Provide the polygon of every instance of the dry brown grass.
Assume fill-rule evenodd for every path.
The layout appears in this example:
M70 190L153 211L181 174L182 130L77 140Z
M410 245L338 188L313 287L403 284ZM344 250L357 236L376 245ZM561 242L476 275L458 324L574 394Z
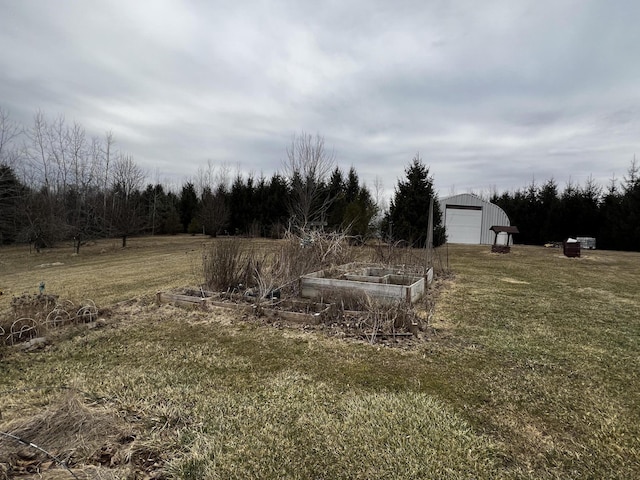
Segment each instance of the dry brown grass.
M74 475L78 478L107 478L131 476L136 471L152 471L151 467L140 461L140 450L149 450L136 443L136 428L118 416L116 412L93 402L89 406L80 393L71 389L59 391L42 411L29 415L23 415L11 421L0 424L0 430L16 438L4 437L0 445L0 465L4 465L9 477L36 474L45 478L70 478ZM33 446L26 445L14 440L18 437ZM19 396L24 392L14 391L12 395Z
M127 469L160 451L157 461L164 476L179 478L636 478L640 475L639 349L640 253L588 251L579 259L568 259L556 250L516 246L510 255L491 254L488 247L449 246L450 267L454 272L429 313L436 334L429 341L405 350L342 342L300 330L267 327L221 310L203 311L153 305L149 298L157 290L196 284L191 258L200 263L202 238L186 237L133 240L131 249L101 253L85 248L78 257L66 256L66 250L29 256L21 250L0 249L1 289L36 290L44 270L67 280L63 292L55 291L46 277L47 291L72 299L88 296L103 304L138 298L112 307L109 323L100 329L73 331L56 339L52 346L32 355L10 349L1 361L0 387L3 391L41 386L76 385L82 392L83 409L107 414L114 423L136 431L136 450L150 455L117 468ZM31 423L56 410L64 397L57 391L41 390L0 395L1 427ZM148 281L134 281L139 266L148 266ZM274 251L280 242L259 242L259 248ZM105 472L98 463L82 468ZM35 269L44 262L65 264Z
M40 253L30 253L27 246L0 247L0 288L4 293L0 298L0 310L10 306L11 298L26 293L37 293L39 282L44 281L46 286L45 293L56 293L61 297L76 302L89 298L99 305L107 305L143 295L149 295L159 291L202 283L202 249L216 240L201 236L177 235L178 236L131 238L126 249L121 249L117 240L102 240L83 247L78 255L74 255L71 246L62 245L52 249L45 249ZM273 241L255 241L262 248L269 248Z

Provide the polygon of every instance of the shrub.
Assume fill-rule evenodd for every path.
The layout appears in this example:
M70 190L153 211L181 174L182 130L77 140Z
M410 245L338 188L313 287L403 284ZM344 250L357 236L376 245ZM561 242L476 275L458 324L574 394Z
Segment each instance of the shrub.
M254 250L247 248L247 244L236 239L225 239L213 243L210 249L203 254L203 262L205 283L208 288L219 291L232 291L255 286L255 271L258 267Z

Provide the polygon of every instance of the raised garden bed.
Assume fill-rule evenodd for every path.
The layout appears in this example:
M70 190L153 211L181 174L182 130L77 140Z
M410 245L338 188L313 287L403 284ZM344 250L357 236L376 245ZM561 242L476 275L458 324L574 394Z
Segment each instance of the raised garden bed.
M429 269L425 275L418 275L415 270L404 266L390 267L369 266L355 263L350 263L328 270L322 270L305 275L300 278L300 290L302 298L321 299L334 297L341 294L352 295L367 295L377 300L389 302L405 301L409 303L413 303L420 299L424 294L428 285L433 280L433 270Z
M204 308L212 306L231 309L273 318L275 317L299 324L319 324L330 313L331 305L317 302L297 300L264 300L257 303L254 298L236 294L217 293L202 291L199 297L193 290L190 294L180 294L168 292L158 292L155 297L158 304L170 303L179 306L192 306Z

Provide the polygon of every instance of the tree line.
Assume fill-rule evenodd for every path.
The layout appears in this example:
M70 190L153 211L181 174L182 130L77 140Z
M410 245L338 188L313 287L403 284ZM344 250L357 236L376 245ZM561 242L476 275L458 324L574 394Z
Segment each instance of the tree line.
M634 157L621 183L613 178L605 189L590 178L582 185L569 182L561 192L556 181L551 179L539 185L533 182L526 187L513 192L495 193L491 196L491 202L501 207L509 217L512 225L517 225L520 233L515 240L519 243L539 245L549 242L561 241L571 237L583 236L596 238L598 248L615 250L640 251L640 169Z
M232 176L228 165L215 166L210 162L184 183L178 191L173 191L159 182L148 183L146 174L132 157L116 150L114 135L108 131L102 138L89 137L81 125L67 123L63 116L50 120L41 111L35 114L33 124L25 128L11 121L7 112L0 108L0 244L27 242L38 248L73 239L77 251L84 240L103 237L120 237L124 247L129 236L143 233L150 234L202 233L212 236L223 234L279 237L291 226L346 230L354 237L366 236L379 209L374 198L353 167L345 173L335 163L332 153L325 148L323 137L304 133L295 135L287 150L282 173L274 173L270 177L238 174Z
M116 149L114 136L110 131L101 137L89 137L81 124L67 122L63 116L50 120L41 111L35 114L31 125L23 126L11 121L7 112L0 107L0 244L29 243L39 248L70 240L78 251L83 241L94 238L121 238L124 247L130 235L154 234L201 233L212 236L224 234L280 238L290 228L320 228L331 231L346 231L355 239L363 239L372 234L387 240L405 240L409 245L423 246L427 240L428 205L436 196L433 177L418 154L414 157L396 186L389 208L385 208L380 183L376 181L373 192L361 181L355 167L343 172L320 135L296 134L285 150L286 157L281 170L269 176L233 174L228 166L207 163L177 189L169 188L158 181L148 183L146 174L131 156ZM490 200L504 209L513 224L519 227L518 243L541 244L574 236L595 236L600 249L640 250L640 173L635 158L622 182L612 181L605 190L590 179L583 185L568 184L561 193L554 179L539 185L533 183L523 189L492 195ZM434 247L447 240L438 202L433 202Z

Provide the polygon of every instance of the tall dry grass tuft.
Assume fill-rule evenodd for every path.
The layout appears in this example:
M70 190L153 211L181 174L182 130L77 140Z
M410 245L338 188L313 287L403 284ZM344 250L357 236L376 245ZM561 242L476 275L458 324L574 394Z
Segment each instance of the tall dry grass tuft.
M433 259L428 257L428 253L426 249L422 248L414 248L403 241L398 241L394 243L386 243L380 242L372 245L369 250L370 254L369 261L391 267L404 266L411 269L411 272L423 276L432 265Z
M209 249L203 252L203 271L206 286L210 289L220 291L235 291L245 287L250 287L254 285L254 272L256 268L257 256L255 251L248 242L244 242L237 239L225 239L213 243Z
M406 301L393 301L373 298L365 293L346 290L328 290L323 293L322 301L334 305L335 309L325 318L326 323L340 326L351 334L365 336L370 343L374 343L383 337L410 333L417 335L419 331L425 331L429 325L429 317L420 317L414 307Z
M354 253L349 244L347 235L343 233L314 231L301 229L296 233L287 231L283 242L275 252L258 251L250 246L250 242L234 239L215 242L203 255L203 264L204 278L207 288L217 291L238 291L253 288L255 298L267 298L275 292L284 292L294 296L298 294L298 280L300 276L314 271L353 261Z
M111 412L104 408L95 406L89 407L77 392L68 391L41 412L31 416L0 425L0 431L8 433L12 437L6 436L0 439L0 464L8 465L14 471L24 470L24 473L38 473L42 465L54 459L63 465L52 464L49 468L62 467L67 469L65 475L69 478L69 468L79 464L106 464L111 467L126 463L125 456L135 436L130 427ZM91 476L73 474L77 478L96 478ZM29 441L26 447L21 441Z
M397 302L382 302L369 298L369 303L364 312L364 317L362 321L366 329L365 333L368 337L370 343L374 343L379 335L395 335L399 333L405 333L409 332L417 334L418 330L424 330L427 325L416 313L412 306L406 302L401 301Z
M348 236L343 232L326 232L304 229L300 229L297 234L287 230L282 246L265 266L262 275L269 279L268 281L277 285L279 289L285 290L292 295L299 295L297 279L301 276L311 272L354 261L355 257L353 248L349 246Z

